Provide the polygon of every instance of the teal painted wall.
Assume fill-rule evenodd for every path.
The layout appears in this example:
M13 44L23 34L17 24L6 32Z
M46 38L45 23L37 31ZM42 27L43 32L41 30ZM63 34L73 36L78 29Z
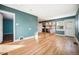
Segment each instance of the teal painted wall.
M13 20L12 19L4 18L3 19L3 34L13 34Z
M75 25L75 34L78 39L79 42L79 8L76 15L76 19L75 22L76 20Z
M19 25L17 26L16 24L15 29L15 34L16 34L15 38L18 39L20 38L18 37L26 37L33 36L37 31L37 17L33 15L26 13L23 12L9 7L2 5L0 5L0 10L8 11L14 13L15 13L15 23ZM30 27L31 30L29 30Z

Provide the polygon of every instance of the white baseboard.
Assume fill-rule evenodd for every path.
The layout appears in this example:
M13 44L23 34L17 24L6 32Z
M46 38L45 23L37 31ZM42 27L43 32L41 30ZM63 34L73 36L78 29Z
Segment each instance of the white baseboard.
M57 34L55 35L62 36L66 36L68 35L61 34ZM71 37L75 37L73 36L68 36Z
M31 37L26 37L22 39L25 40L35 38L34 36L29 36Z
M25 40L31 39L36 37L32 36L29 36L31 37L24 37L22 40L18 39L13 42L15 42Z
M66 36L62 34L57 34L55 35L62 36Z
M38 32L36 32L35 35L28 37L23 37L23 39L19 40L21 39L14 40L14 42L19 41L31 39L35 39L38 43Z

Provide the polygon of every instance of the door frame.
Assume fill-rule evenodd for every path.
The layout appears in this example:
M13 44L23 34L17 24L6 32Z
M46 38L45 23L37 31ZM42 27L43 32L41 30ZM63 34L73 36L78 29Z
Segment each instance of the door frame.
M0 12L5 13L7 13L13 15L13 42L15 42L15 13L10 12L8 11L0 10Z

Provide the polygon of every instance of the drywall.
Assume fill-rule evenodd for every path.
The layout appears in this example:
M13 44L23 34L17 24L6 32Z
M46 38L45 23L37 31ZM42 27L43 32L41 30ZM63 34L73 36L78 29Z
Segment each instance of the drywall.
M15 13L15 39L19 39L21 37L27 37L35 35L35 34L37 31L37 17L33 15L26 13L23 12L9 7L5 6L0 4L0 10L6 11L9 12Z

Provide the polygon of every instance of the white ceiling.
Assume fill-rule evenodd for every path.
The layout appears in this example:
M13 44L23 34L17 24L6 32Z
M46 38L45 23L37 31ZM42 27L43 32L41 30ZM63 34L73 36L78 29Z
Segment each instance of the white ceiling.
M43 20L41 21L45 20L48 20L62 17L70 16L75 15L78 8L78 5L74 4L5 4L6 6L14 8L24 12L29 13L31 14L39 17L39 21Z

